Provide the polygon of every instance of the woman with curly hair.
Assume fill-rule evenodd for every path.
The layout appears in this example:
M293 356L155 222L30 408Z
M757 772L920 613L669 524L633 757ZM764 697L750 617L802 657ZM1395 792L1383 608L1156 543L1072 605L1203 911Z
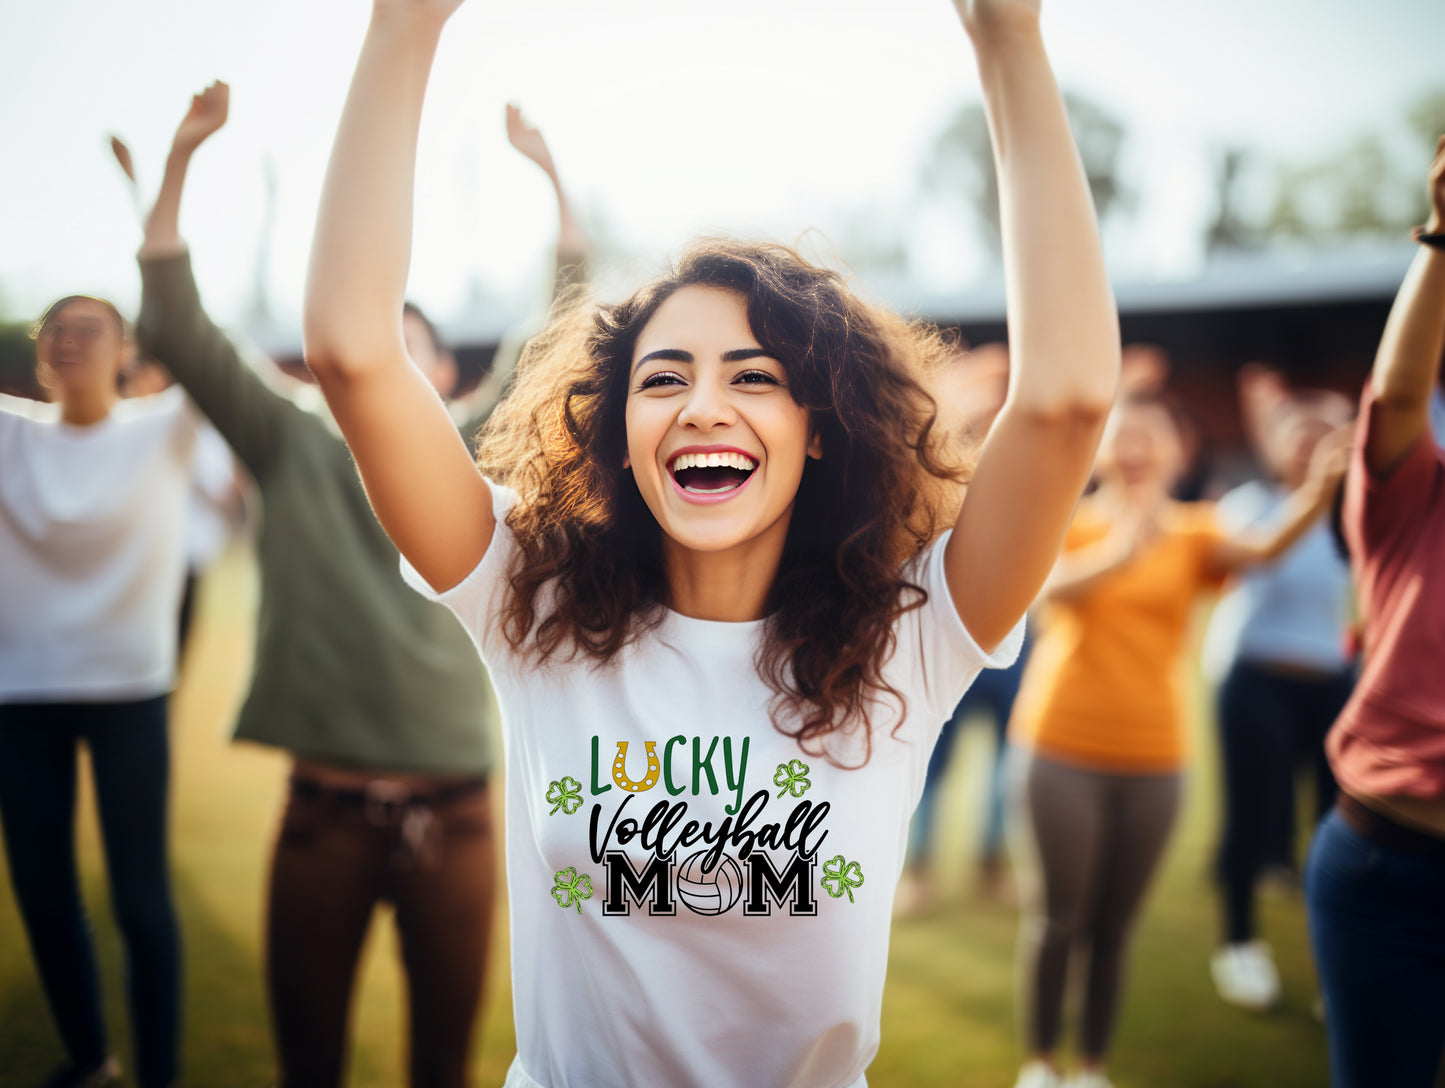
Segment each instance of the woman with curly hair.
M507 851L517 1055L508 1086L723 1085L859 1086L877 1046L893 889L901 869L908 823L939 727L981 667L1007 665L1018 651L1022 616L1054 562L1118 383L1119 336L1088 193L1031 0L956 0L977 54L997 151L1014 363L1010 396L973 464L937 419L929 369L950 350L936 330L912 325L854 298L838 276L777 245L712 242L694 246L671 272L614 307L573 300L530 347L473 463L437 398L408 362L399 327L410 239L414 156L425 85L444 24L460 0L377 0L335 144L314 242L305 315L307 356L355 455L372 504L419 586L451 605L478 643L500 703L507 761Z

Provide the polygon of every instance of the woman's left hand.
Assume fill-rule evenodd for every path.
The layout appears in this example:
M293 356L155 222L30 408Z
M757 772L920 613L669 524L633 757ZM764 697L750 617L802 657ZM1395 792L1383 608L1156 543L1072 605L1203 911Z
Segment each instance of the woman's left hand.
M1335 428L1319 440L1311 456L1304 487L1313 489L1311 493L1324 497L1332 495L1347 472L1355 438L1355 424L1351 422Z
M194 95L189 110L177 129L173 142L173 149L188 152L193 151L210 136L224 125L228 117L229 103L229 85L218 80L198 94Z

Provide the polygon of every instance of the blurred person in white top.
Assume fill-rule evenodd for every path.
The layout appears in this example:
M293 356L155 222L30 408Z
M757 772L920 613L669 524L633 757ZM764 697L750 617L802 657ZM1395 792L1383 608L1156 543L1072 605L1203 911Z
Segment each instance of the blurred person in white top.
M38 377L54 403L0 397L0 569L6 573L0 600L0 816L11 879L37 970L67 1054L47 1088L114 1083L119 1073L107 1041L96 964L75 867L74 830L77 751L83 741L90 753L113 905L126 950L129 1007L139 1086L150 1088L174 1084L179 1068L180 949L166 856L168 770L167 697L174 680L177 612L184 568L184 512L190 485L198 419L180 390L122 401L117 379L127 348L124 322L110 302L71 295L53 305L36 325Z

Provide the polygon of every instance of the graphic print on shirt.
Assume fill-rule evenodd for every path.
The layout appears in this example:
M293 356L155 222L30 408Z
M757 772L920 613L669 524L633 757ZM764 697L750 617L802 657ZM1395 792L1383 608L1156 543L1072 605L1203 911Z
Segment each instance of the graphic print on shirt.
M591 799L588 815L589 859L556 871L551 896L562 909L582 913L584 901L595 900L603 917L630 915L635 908L656 916L676 916L679 904L696 915L721 915L740 905L743 916L767 916L784 907L793 916L816 916L819 892L855 903L854 891L865 884L861 865L840 854L820 862L819 851L828 835L829 800L803 799L812 786L810 765L796 757L778 764L771 779L777 793L764 785L750 791L747 773L750 738L677 736L662 742L645 740L643 774L634 778L628 768L629 741L616 741L607 782L601 772L606 747L600 735L591 738L589 787L567 774L550 783L545 795L549 818L571 818ZM715 797L725 790L733 795L720 820L689 817L689 798ZM639 796L660 789L650 800Z

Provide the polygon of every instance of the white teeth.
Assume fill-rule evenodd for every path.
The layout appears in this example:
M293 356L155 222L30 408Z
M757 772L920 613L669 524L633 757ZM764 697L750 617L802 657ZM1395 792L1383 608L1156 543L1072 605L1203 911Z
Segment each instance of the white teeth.
M745 455L730 451L684 454L676 458L672 463L672 471L691 468L714 467L729 467L744 471L751 471L756 468L758 462Z

